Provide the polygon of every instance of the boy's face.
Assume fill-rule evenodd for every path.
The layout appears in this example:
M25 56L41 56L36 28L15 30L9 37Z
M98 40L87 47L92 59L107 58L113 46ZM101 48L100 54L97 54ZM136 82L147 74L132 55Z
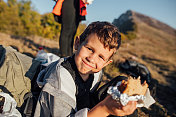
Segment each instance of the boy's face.
M113 49L105 48L104 47L104 46L99 40L96 34L90 34L86 39L80 46L79 42L79 38L78 37L75 43L75 49L77 50L75 54L75 62L77 66L77 68L81 75L82 74L89 74L93 73L98 72L104 67L113 61L108 59L112 56L112 55L114 51Z

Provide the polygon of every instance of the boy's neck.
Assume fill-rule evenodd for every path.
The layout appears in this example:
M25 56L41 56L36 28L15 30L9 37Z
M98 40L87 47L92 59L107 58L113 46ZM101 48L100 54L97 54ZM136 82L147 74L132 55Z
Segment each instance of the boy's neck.
M89 74L83 74L79 73L81 77L84 81L87 81L88 77L89 79Z

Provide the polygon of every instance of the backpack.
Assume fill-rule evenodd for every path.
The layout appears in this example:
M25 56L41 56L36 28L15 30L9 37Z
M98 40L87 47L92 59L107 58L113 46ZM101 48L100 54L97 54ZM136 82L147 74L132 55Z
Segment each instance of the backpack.
M0 91L8 94L13 98L14 98L17 103L17 107L16 107L21 114L22 116L26 106L24 106L30 102L29 97L31 97L31 95L34 89L37 90L35 89L37 88L33 87L34 81L37 77L38 74L40 70L41 65L39 61L34 60L34 59L19 52L11 47L5 47L1 45L0 46L0 76L1 80L0 85ZM41 93L39 92L41 91L37 91L37 94ZM1 103L1 108L3 104L4 105L5 104ZM28 111L28 109L25 110Z
M30 71L35 71L35 75L34 76L31 80L31 91L24 96L24 102L21 108L21 112L23 117L33 117L34 115L35 109L37 104L38 98L42 89L38 86L37 81L38 74L50 64L60 59L61 58L56 55L51 53L47 53L45 51L43 55L43 53L38 53L37 56L34 61L36 61L40 62L40 63L37 68L35 67L36 68L32 67L37 65L35 65L35 62L33 62L29 70ZM47 63L42 63L43 59L47 59ZM45 58L44 56L45 54Z
M34 76L32 80L31 81L31 91L26 94L23 99L24 99L24 102L20 109L20 111L22 115L22 117L33 117L34 115L35 109L37 104L38 98L42 89L42 88L39 87L36 81L37 78L40 71L41 71L46 67L40 64L36 69L32 69L32 66L31 69L36 71Z
M135 61L130 60L126 60L124 63L120 63L119 66L120 71L127 74L128 75L129 75L136 78L140 76L141 78L141 82L142 84L145 80L148 84L151 82L151 74L147 67L144 65Z

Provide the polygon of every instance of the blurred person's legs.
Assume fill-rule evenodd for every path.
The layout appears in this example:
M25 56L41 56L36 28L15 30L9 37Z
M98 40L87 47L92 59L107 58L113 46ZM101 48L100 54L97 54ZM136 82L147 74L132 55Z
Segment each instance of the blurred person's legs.
M71 56L73 52L73 49L74 37L76 33L77 28L79 24L78 12L79 8L79 0L64 0L62 8L62 22L61 33L59 42L61 55L63 57L67 56Z

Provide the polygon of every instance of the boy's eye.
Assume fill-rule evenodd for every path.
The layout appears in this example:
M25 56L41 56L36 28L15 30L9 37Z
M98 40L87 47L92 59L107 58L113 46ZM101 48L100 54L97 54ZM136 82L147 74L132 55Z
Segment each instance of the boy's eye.
M87 47L88 50L93 51L91 48Z
M93 50L92 49L88 47L89 50Z
M99 56L100 59L105 60L102 56Z

